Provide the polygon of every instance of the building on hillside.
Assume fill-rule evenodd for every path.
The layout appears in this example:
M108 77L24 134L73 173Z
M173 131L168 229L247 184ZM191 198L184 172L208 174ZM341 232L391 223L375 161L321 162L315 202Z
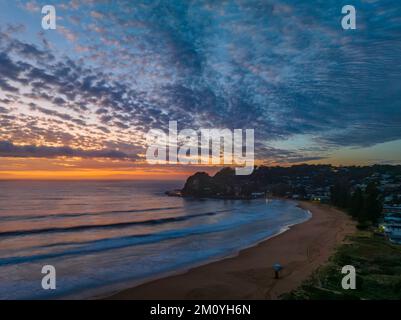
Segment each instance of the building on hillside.
M322 203L329 203L330 199L330 197L326 195L311 195L310 200L311 198L311 201Z
M386 204L383 208L384 221L383 226L385 235L389 238L390 241L396 243L401 244L401 205L394 205L390 206Z

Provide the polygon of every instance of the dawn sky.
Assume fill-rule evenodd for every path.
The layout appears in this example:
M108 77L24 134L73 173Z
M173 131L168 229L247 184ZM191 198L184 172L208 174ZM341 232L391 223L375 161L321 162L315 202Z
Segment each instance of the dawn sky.
M144 161L145 145L144 134L153 128L167 130L169 121L178 121L179 130L204 128L255 129L255 156L258 164L285 165L300 163L367 164L380 163L401 164L401 7L398 0L388 1L274 1L113 1L99 0L75 1L20 1L0 0L0 178L141 178L185 176L201 168L192 166L150 166ZM347 4L353 4L357 11L357 30L343 30L341 26L341 7ZM42 30L41 7L53 3L57 11L57 30Z

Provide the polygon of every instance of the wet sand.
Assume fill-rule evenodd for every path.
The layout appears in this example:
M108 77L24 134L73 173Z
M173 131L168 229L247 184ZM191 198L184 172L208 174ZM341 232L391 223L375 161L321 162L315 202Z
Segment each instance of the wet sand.
M346 214L329 206L306 202L300 202L299 206L312 212L312 218L306 222L293 226L288 231L267 240L255 246L241 251L237 256L221 260L191 269L185 273L156 280L122 291L109 297L108 299L277 299L282 294L293 290L315 270L327 261L337 245L344 241L345 236L355 231L355 225ZM274 273L271 266L278 261L284 268L279 279L274 279Z

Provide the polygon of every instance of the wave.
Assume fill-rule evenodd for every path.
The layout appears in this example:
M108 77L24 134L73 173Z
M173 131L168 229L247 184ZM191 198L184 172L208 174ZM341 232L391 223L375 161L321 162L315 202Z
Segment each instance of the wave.
M4 216L0 217L0 221L18 221L22 219L25 220L32 220L30 219L37 220L51 218L67 218L71 217L90 216L104 215L120 213L129 213L146 212L150 212L168 210L172 210L184 208L181 206L177 206L175 207L168 207L141 209L118 210L90 212L76 213L61 213L57 214L37 215L22 215Z
M221 224L217 224L212 227L211 226L193 227L177 230L166 231L148 234L138 235L132 235L120 237L82 242L76 242L62 243L46 246L47 247L62 245L83 245L83 246L58 252L31 255L27 256L19 256L0 258L0 266L14 264L20 264L28 262L32 262L45 259L60 258L60 257L82 255L108 251L133 246L147 244L191 236L220 232L225 230L232 229L236 226L242 225L243 224L239 221Z
M87 225L82 225L67 227L56 227L36 229L22 230L15 230L0 232L0 237L17 236L22 236L40 234L47 233L68 232L83 231L95 229L100 229L121 228L140 225L155 225L167 223L178 222L189 220L195 218L206 216L211 216L232 210L226 209L228 210L224 210L202 213L185 216L171 217L159 219L153 219L141 221L121 222L107 224Z

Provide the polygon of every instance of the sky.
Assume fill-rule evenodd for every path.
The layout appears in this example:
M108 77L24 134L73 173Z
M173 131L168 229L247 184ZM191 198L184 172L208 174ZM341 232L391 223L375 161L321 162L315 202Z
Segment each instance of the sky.
M217 167L196 165L149 165L144 157L146 150L146 133L151 129L167 130L169 121L177 121L179 130L204 128L255 129L255 163L269 165L288 165L300 163L325 163L340 165L401 164L401 7L398 0L322 1L273 0L193 1L112 1L108 0L22 1L0 0L0 179L158 179L183 178L198 170L214 171ZM54 4L57 15L57 30L43 30L41 7ZM347 3L356 7L356 30L343 30L341 9Z

